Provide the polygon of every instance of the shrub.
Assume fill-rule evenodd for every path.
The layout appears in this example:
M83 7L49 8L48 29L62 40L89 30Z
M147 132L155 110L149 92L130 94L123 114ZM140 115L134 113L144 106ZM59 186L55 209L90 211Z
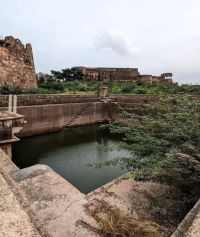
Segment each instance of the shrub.
M13 94L22 94L23 92L22 88L18 85L16 86L12 86L14 87L7 85L9 84L4 83L0 89L0 94L6 95Z
M87 91L87 85L85 84L80 83L78 87L79 91Z
M135 91L136 94L146 94L146 92L145 88L137 88Z
M40 83L40 88L48 89L48 90L52 89L57 90L62 92L63 91L64 91L65 86L63 82L55 82L51 81L53 82L44 82Z
M122 88L122 93L130 93L136 86L136 84L134 83L123 83Z
M50 94L50 91L46 89L42 88L31 88L27 89L23 92L26 94Z
M22 88L21 87L17 85L18 86L14 86L11 90L11 94L22 94L23 92Z

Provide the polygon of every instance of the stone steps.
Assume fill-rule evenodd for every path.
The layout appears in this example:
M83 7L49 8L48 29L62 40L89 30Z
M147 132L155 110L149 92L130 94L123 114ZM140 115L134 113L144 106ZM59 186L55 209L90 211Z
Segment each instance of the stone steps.
M92 102L92 104L91 102L89 106L88 106L74 118L66 125L66 127L70 127L70 124L71 126L73 122L77 119L81 117L82 115L83 114L89 110L95 103L96 102Z

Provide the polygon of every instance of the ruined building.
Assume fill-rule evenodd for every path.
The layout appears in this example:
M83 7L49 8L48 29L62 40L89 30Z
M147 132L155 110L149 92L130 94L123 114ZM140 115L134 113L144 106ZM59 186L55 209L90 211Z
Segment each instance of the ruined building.
M138 72L138 68L105 68L97 67L99 68L86 67L80 66L82 67L79 67L83 72L85 76L84 80L89 81L102 81L123 82L134 82L139 79L148 83L164 84L165 83L172 83L172 73L164 73L159 76L146 75L142 75Z
M32 48L31 44L26 44L26 48L24 46L19 39L15 39L11 36L8 36L4 38L6 39L0 39L0 86L4 83L6 83L11 86L15 86L19 85L23 88L37 87L37 84L36 75L33 57Z

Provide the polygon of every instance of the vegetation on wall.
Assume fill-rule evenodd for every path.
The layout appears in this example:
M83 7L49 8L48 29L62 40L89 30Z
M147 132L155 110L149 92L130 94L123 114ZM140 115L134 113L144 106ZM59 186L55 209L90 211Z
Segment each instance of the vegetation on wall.
M101 126L109 129L111 133L123 135L123 141L119 143L118 147L113 149L126 149L131 152L131 158L120 157L102 164L91 164L97 168L103 165L113 165L120 164L122 168L125 168L132 172L130 176L137 180L148 181L154 181L164 183L177 188L179 194L179 198L175 204L181 205L188 211L200 197L200 189L199 191L200 180L200 101L196 101L192 96L175 95L171 96L162 96L158 102L145 103L143 107L135 108L133 114L131 109L122 109L121 114L121 119L111 123ZM114 148L104 147L106 149L112 149Z

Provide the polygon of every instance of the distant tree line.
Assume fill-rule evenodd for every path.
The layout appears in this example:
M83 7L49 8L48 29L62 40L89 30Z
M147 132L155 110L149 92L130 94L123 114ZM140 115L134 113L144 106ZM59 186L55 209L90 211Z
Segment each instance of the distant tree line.
M139 80L140 78L134 82L114 82L106 81L108 82L90 81L84 81L84 74L80 68L76 67L68 68L59 71L51 70L50 74L40 72L37 74L37 78L38 88L32 88L24 89L18 85L11 86L6 83L0 85L0 94L23 94L21 93L30 94L44 94L69 93L97 93L97 89L99 85L107 85L109 88L109 93L112 94L166 94L183 94L200 95L200 85L196 84L197 85L188 84L178 85L178 83L162 84L151 84L147 82Z
M60 71L51 70L51 75L43 73L41 73L41 72L37 74L38 81L39 83L48 82L56 81L59 82L65 82L77 80L82 80L84 76L84 75L81 69L77 67L72 67L71 69L69 68L63 69Z

